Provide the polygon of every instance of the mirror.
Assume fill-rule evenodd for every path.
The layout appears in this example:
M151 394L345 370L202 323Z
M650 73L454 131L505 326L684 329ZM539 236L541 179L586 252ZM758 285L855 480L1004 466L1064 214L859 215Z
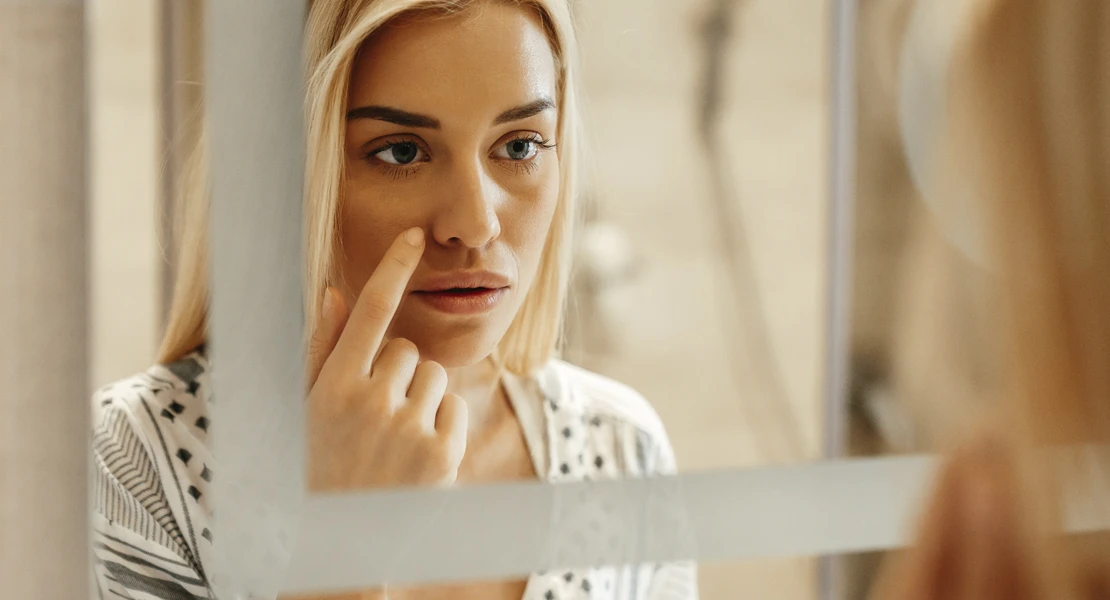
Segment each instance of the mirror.
M581 90L587 149L581 194L584 221L574 247L575 267L569 293L565 358L574 364L631 387L645 397L665 428L680 472L760 467L821 459L824 423L823 388L827 302L829 3L790 4L764 0L706 0L690 3L607 1L574 4L581 50ZM105 49L98 54L97 118L115 118L97 137L111 160L97 163L98 180L128 189L98 191L100 217L117 228L127 219L149 236L142 248L130 247L132 270L98 275L95 286L102 306L119 308L109 297L139 289L142 309L96 313L94 381L99 385L145 370L155 352L172 293L173 251L170 199L187 174L186 150L198 133L198 112L204 78L204 8L201 2L157 3L137 13L120 2L100 2L94 26ZM706 568L698 574L703 597L724 597L742 581L753 589L791 589L790 598L817 597L816 562L804 558L781 560L771 569ZM602 478L610 471L605 455L573 453L571 463L547 466ZM122 262L108 227L96 235L104 264ZM146 146L116 147L119 131L129 131ZM174 455L203 479L208 466ZM175 376L197 377L197 363L188 363ZM192 430L199 421L184 406L174 419L188 413ZM564 438L570 424L551 429ZM502 472L485 480L510 478ZM139 164L123 156L142 156Z
M930 189L940 166L929 162L930 136L943 129L946 69L956 29L967 17L955 3L889 2L866 0L859 2L857 66L858 79L857 192L855 196L850 361L850 392L846 446L849 457L932 452L965 429L978 404L989 365L984 364L987 316L983 304L982 221L967 198ZM865 599L885 553L870 553L843 558L838 567L843 568L842 597L849 600Z

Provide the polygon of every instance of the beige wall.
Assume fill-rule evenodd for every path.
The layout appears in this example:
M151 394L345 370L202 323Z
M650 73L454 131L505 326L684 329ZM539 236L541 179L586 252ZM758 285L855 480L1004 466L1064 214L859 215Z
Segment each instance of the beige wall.
M0 574L5 598L88 598L86 493L88 418L86 279L86 134L84 52L84 3L0 3L0 236L0 413Z
M726 55L721 128L725 163L736 188L733 226L749 243L747 288L756 298L740 303L727 284L728 262L721 244L704 144L697 135L698 95L704 55L697 31L713 0L597 0L578 4L583 50L585 99L599 218L624 231L643 265L637 276L602 293L599 314L608 321L611 344L581 358L585 365L634 386L652 402L666 424L683 471L746 467L818 458L822 427L821 395L826 292L828 2L737 1L733 38ZM815 597L814 562L807 559L788 559L702 566L704 599L754 598L799 599ZM766 336L766 348L759 348L757 333Z
M727 283L727 262L720 244L704 147L695 130L702 55L696 27L711 3L656 0L610 0L580 4L586 101L600 217L624 231L644 263L638 277L607 292L602 301L613 324L613 347L584 359L589 366L635 386L653 402L668 426L683 469L698 469L748 466L815 457L819 447L825 298L827 12L824 3L783 3L772 0L741 1L736 12L734 40L727 55L722 130L726 163L737 191L734 224L750 245L750 277L761 314L743 314ZM769 357L749 357L751 364L737 364L733 343L753 340L758 327L767 335ZM733 374L757 364L763 371L740 380ZM783 388L771 391L760 379L778 379Z
M160 103L161 96L160 1L101 0L88 3L90 63L91 248L90 265L91 381L98 386L145 369L153 359L160 326L162 256L158 233L162 196L160 177L163 161Z

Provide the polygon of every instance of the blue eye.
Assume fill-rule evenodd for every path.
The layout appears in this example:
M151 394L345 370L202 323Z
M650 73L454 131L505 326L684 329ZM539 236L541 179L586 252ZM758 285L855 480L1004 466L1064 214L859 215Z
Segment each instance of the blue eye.
M553 147L553 145L548 145L541 139L534 137L520 137L509 141L496 149L494 153L494 157L518 162L523 161L527 161L535 157L541 147L546 148Z
M513 160L526 160L534 155L536 150L534 141L525 139L518 139L509 142L505 145L507 157Z
M374 157L388 164L395 165L406 165L424 158L424 152L420 149L418 145L412 142L397 142L389 144L385 147L373 153Z

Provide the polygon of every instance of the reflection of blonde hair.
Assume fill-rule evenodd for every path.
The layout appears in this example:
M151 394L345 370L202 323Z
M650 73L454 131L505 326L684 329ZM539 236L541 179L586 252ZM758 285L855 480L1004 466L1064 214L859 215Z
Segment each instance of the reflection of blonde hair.
M345 161L343 142L348 84L355 54L369 36L392 19L415 12L455 13L475 4L475 0L313 0L304 34L308 75L306 102L307 151L304 230L306 332L311 332L316 324L325 285L334 280L338 237L336 233L339 197ZM559 75L557 103L560 127L556 138L561 174L559 199L534 283L495 354L501 363L512 372L524 373L541 365L553 354L560 340L575 209L579 117L574 72L577 56L570 10L566 0L504 0L536 10L549 36ZM167 327L159 354L159 362L173 361L201 343L207 335L207 178L203 146L192 161L191 180L179 218L183 223L177 279Z
M959 168L946 174L945 192L969 185L986 210L990 251L985 272L990 293L995 376L984 391L1003 440L1027 460L1026 451L1057 444L1103 443L1110 434L1110 51L1110 6L1103 0L985 0L976 4L953 63L950 80L948 137L941 148ZM1027 476L1024 499L1031 502L1019 525L1044 532L1043 525L1058 530L1060 499L1055 496L1060 476L1094 494L1092 473L1054 470L1049 481L1035 468L1039 461L1022 460L1022 470ZM1051 598L1074 597L1075 571L1060 568L1059 558L1073 559L1074 554L1056 554L1051 540L1043 538L1026 549L1035 559L1028 579L1048 586ZM1098 571L1108 572L1110 555L1103 553ZM904 340L911 349L929 342Z
M1103 41L1110 38L1110 9L1103 0L1025 0L993 3L993 9L983 15L955 85L954 130L978 132L964 147L976 156L984 199L991 214L999 275L997 283L1004 321L1011 391L1036 439L1070 441L1101 439L1110 434L1110 147L1110 57Z

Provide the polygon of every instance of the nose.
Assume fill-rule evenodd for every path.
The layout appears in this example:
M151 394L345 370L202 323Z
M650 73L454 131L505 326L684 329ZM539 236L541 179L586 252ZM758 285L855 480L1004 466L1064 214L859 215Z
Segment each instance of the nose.
M484 247L499 236L501 230L497 209L504 193L486 174L480 164L457 165L448 181L439 208L433 220L431 230L432 236L438 244L445 246L456 246L471 249Z

